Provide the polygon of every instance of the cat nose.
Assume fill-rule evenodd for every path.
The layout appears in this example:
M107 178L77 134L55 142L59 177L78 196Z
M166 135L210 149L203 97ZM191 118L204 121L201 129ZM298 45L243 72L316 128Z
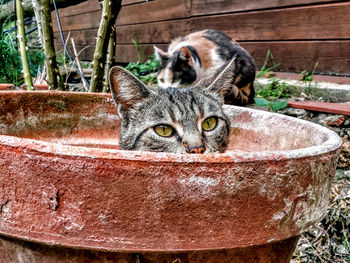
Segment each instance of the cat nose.
M188 153L197 154L203 154L205 152L205 148L204 146L200 146L198 147L189 147L187 151Z

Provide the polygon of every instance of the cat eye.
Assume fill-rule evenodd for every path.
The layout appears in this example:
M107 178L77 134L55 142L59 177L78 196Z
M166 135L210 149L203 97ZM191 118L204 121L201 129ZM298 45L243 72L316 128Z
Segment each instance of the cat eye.
M173 82L173 83L177 83L180 79L178 77L174 77Z
M154 131L159 135L165 137L170 137L172 134L173 136L174 130L171 126L167 125L158 125L154 127Z
M164 83L164 78L160 78L160 82Z
M210 131L214 129L216 127L217 123L217 118L215 117L209 117L203 121L202 126L203 130L206 131Z

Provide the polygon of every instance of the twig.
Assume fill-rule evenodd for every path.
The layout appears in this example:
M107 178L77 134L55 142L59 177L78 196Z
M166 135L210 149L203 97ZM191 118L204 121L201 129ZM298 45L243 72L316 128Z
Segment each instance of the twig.
M73 37L71 40L73 51L75 56L75 60L78 67L79 71L83 73L83 72L80 61L78 55L75 44ZM86 84L83 80L81 80L84 88L84 90L88 91L88 88Z
M70 66L69 71L66 69L68 68L66 64L65 57L66 59L66 48L68 41L70 37L70 33L72 32L69 31L66 39L64 43L63 56L63 66L66 74L66 78L65 83L69 82L68 81L68 78L71 73L72 70Z
M318 257L321 262L322 263L324 262L320 255L319 255L317 251L309 241L303 234L300 235L304 238L311 248L313 248L314 251L316 256Z

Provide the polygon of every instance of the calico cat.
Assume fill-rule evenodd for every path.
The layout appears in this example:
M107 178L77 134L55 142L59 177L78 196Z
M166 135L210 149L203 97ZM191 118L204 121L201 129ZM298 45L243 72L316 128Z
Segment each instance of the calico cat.
M230 122L222 109L224 102L224 95L231 86L231 82L235 71L235 59L227 63L219 75L202 81L192 87L180 89L171 87L163 89L158 87L154 88L148 87L126 70L117 66L112 68L110 72L110 87L119 115L122 119L121 126L121 149L179 153L192 153L199 154L213 152L224 152L228 144L230 131Z
M226 63L236 56L236 71L232 81L232 87L225 95L225 103L237 105L246 105L254 102L255 93L253 84L255 77L255 66L254 61L250 54L236 42L226 35L218 31L209 29L192 33L186 36L175 39L171 42L166 53L154 45L156 58L160 61L160 66L157 77L158 85L163 88L171 87L185 87L193 85L197 83L202 79L214 74Z

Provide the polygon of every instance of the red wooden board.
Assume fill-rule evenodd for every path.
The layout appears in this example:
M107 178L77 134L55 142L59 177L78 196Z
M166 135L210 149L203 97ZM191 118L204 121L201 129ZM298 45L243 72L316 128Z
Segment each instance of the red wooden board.
M350 117L350 105L348 104L334 103L325 102L309 101L294 101L292 102L288 102L288 107L298 108L315 111L330 113L340 114L345 115L349 115Z

